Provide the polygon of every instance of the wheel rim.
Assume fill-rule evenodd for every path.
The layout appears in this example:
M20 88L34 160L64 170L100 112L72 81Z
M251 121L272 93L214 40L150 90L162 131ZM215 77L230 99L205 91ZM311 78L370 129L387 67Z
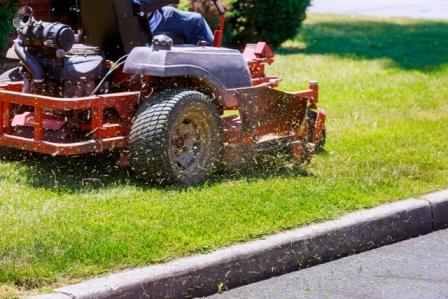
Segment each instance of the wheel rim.
M194 172L200 169L210 157L210 144L211 132L203 114L193 112L186 113L174 123L170 143L170 153L172 163L176 170L184 174Z

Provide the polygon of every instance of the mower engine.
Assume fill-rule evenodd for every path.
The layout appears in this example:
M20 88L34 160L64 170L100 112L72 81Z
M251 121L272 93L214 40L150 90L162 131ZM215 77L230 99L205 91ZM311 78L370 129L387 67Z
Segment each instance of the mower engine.
M14 17L14 25L19 35L14 42L14 49L21 63L24 80L24 88L23 92L55 97L68 98L90 96L99 81L105 74L105 57L98 48L75 43L75 32L67 25L34 20L32 7L22 7Z

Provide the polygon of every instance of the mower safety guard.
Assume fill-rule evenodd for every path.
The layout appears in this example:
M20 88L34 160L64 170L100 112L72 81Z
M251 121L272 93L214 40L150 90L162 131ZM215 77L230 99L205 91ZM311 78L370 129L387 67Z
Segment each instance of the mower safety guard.
M140 98L140 92L127 92L71 99L50 97L31 94L22 93L23 82L0 86L0 146L10 147L47 154L68 156L123 148L127 147L127 138L133 117ZM45 139L44 132L45 111L63 111L72 110L81 111L86 110L91 111L91 119L88 137L82 140L73 140L69 142L62 140L54 142ZM11 107L15 105L33 107L33 136L22 136L15 134L12 125L12 118ZM105 109L114 108L118 113L121 120L115 123L105 123L104 116Z
M238 103L239 115L224 117L225 127L225 137L226 143L230 145L245 144L252 144L256 146L268 142L283 142L290 143L290 141L304 140L308 133L306 118L308 109L317 109L318 93L318 86L317 82L311 82L309 89L297 92L290 93L281 91L274 88L268 83L246 88L240 88L235 90L235 96ZM319 115L317 119L314 134L319 137L325 125L325 111L321 109L317 111Z
M291 93L286 93L269 87L264 85L262 86L237 90L237 97L240 103L240 114L243 126L242 130L243 134L259 135L259 131L263 132L268 131L271 133L292 132L299 128L305 119L308 103L308 99Z
M296 92L285 92L275 89L270 82L251 87L234 89L235 95L239 114L227 116L223 118L225 126L224 132L226 148L224 155L224 160L230 167L242 165L251 159L253 153L271 152L283 148L292 148L293 155L300 161L305 162L310 160L318 143L313 143L314 140L319 141L325 127L325 110L317 109L318 93L318 82L311 82L309 89ZM317 111L316 123L311 124L307 117L309 109ZM313 135L311 140L309 134Z

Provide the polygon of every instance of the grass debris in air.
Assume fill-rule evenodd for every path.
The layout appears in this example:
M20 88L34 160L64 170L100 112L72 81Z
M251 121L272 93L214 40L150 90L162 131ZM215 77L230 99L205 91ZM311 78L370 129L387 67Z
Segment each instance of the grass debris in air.
M311 15L298 39L285 44L269 72L284 77L282 88L286 90L305 89L307 80L318 79L321 85L322 106L327 108L329 117L327 150L304 169L284 162L274 161L269 168L265 164L240 172L233 171L217 177L207 184L189 189L140 186L128 172L115 166L113 156L89 156L70 159L38 156L0 161L0 292L0 296L13 296L26 290L37 290L116 270L164 261L198 252L208 252L223 246L287 229L334 218L357 209L365 208L443 188L448 185L448 100L448 23L440 22L322 16Z

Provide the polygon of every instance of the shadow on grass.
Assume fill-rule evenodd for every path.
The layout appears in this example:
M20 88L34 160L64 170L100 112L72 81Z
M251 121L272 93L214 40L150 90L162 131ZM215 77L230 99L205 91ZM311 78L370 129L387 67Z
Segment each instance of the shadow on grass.
M116 153L102 154L91 154L75 157L59 157L30 153L26 153L9 159L9 161L17 163L21 168L20 174L23 182L32 187L37 188L51 189L57 192L68 193L97 190L110 187L131 186L137 187L143 190L153 189L172 190L183 190L187 187L176 185L166 185L148 184L138 180L131 168L122 168L117 165L117 157ZM259 155L241 168L230 169L214 174L211 179L200 185L189 187L194 189L234 180L260 180L278 177L298 177L311 176L304 166L294 162L293 158L282 154L277 156Z
M286 55L300 53L327 55L335 55L359 59L391 59L391 67L397 67L410 70L424 70L428 71L435 70L448 63L448 22L422 21L400 23L390 22L372 21L346 22L337 20L317 22L304 26L297 40L306 44L306 49L293 47L286 47L279 49L279 53Z

